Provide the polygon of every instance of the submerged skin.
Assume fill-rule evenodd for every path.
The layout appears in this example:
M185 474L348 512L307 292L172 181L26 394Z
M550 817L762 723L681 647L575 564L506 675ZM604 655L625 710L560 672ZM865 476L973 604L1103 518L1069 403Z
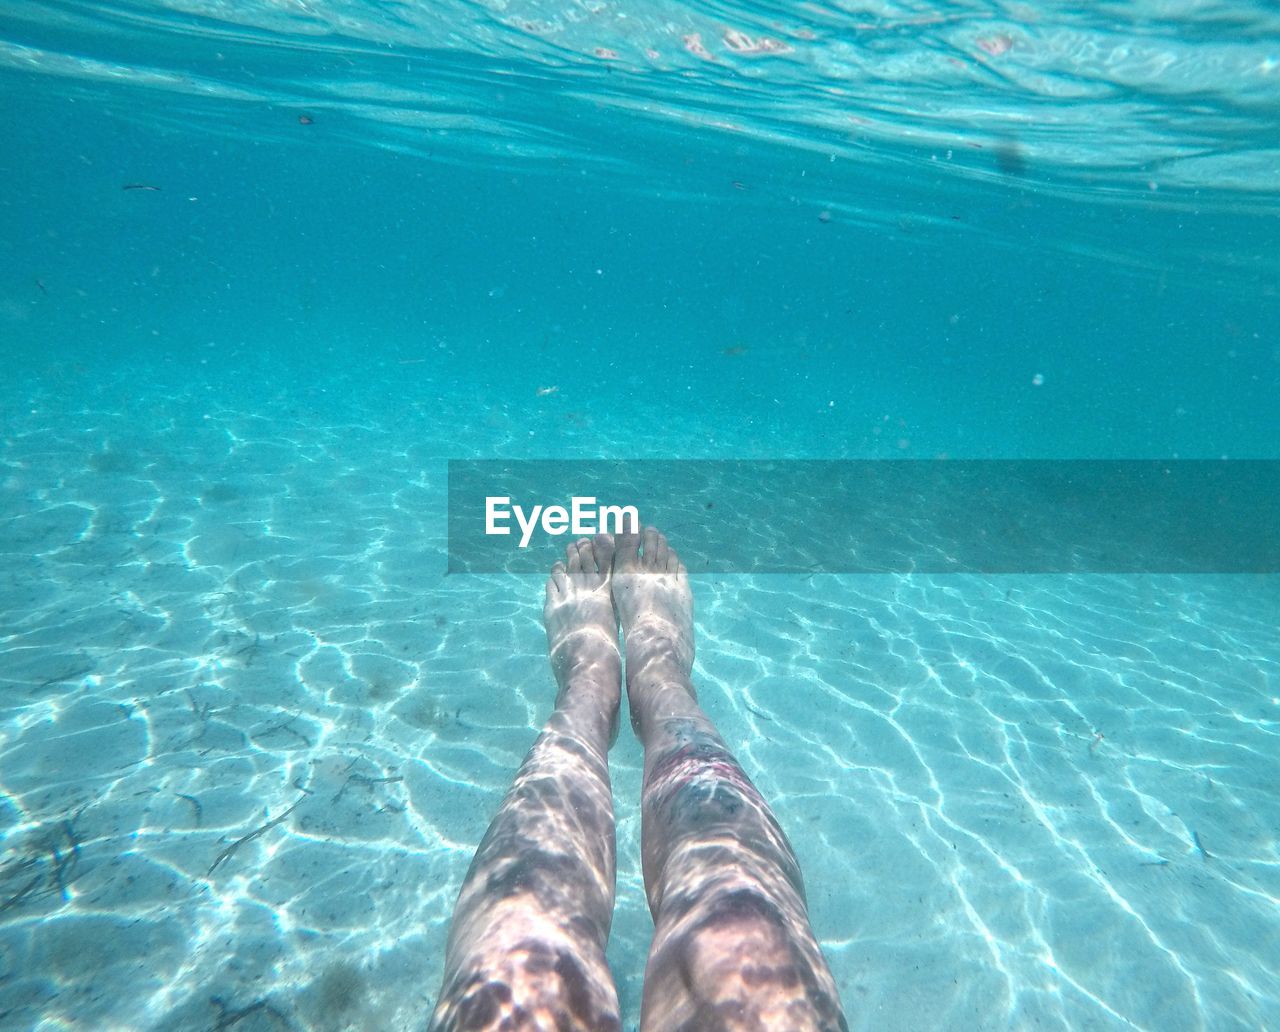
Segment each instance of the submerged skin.
M429 1028L435 1032L488 1029L620 1030L618 995L604 957L615 895L615 829L606 753L617 733L621 666L609 581L613 541L603 536L569 546L565 564L557 564L547 585L544 613L551 661L559 688L555 710L523 763L475 855L455 907L446 952L444 984Z
M566 565L553 568L545 612L552 663L560 688L556 709L522 767L478 851L457 904L447 951L445 981L431 1029L618 1029L617 997L604 958L614 891L614 828L606 756L617 727L621 682L613 609L620 618L626 646L627 691L632 724L645 749L642 813L643 871L655 932L645 974L641 1032L689 1030L846 1030L833 980L808 921L799 866L782 828L697 703L690 676L693 658L692 598L685 569L662 535L649 527L642 536L598 537L569 546Z

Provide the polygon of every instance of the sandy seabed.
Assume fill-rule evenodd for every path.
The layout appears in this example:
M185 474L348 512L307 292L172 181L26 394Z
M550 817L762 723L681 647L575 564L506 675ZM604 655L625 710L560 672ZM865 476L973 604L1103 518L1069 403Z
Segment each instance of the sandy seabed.
M146 408L10 397L16 416L0 448L0 837L0 1028L405 1030L423 1027L438 985L449 912L474 847L551 705L538 579L509 575L444 577L445 462L452 455L528 447L513 415L489 420L482 438L448 430L453 415L427 404L392 418L370 407L265 414L196 393ZM1280 848L1280 642L1276 577L695 577L700 698L788 831L806 873L812 915L855 1029L1241 1029L1280 1026ZM618 905L610 951L628 1028L636 1025L649 923L638 866L639 749L625 725L612 755L619 837Z

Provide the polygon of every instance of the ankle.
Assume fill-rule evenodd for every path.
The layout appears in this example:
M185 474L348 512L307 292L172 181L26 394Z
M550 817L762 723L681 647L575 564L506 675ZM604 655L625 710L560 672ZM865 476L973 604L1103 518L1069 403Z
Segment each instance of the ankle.
M649 646L642 649L628 647L626 659L626 681L629 691L636 690L647 692L657 689L670 688L682 690L693 696L694 692L691 677L692 657L684 654L674 643L665 643L656 648Z

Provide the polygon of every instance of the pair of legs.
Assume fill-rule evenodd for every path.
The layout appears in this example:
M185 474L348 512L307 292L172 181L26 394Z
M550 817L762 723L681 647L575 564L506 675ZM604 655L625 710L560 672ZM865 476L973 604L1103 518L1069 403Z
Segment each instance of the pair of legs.
M475 855L455 908L446 954L444 982L430 1027L433 1032L488 1029L620 1030L618 995L604 957L615 892L615 837L607 752L617 735L623 663L616 638L620 620L625 644L627 692L632 724L644 747L642 842L644 881L656 928L645 974L641 1032L689 1030L845 1030L835 985L808 922L799 867L784 832L699 705L690 678L694 653L691 596L686 571L663 537L650 527L643 535L578 541L551 573L544 612L552 667L559 687L555 710L532 748Z

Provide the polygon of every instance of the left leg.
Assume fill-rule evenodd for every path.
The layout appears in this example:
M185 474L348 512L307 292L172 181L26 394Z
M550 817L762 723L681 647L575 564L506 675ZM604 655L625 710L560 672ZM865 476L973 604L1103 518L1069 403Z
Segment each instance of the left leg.
M621 691L621 665L610 583L613 542L606 534L568 546L565 565L557 564L548 583L544 614L552 666L559 688L555 710L525 760L476 853L455 906L446 953L444 982L429 1028L434 1032L488 1029L568 1029L607 1032L621 1028L617 992L604 957L615 893L616 846L607 753L616 735Z

